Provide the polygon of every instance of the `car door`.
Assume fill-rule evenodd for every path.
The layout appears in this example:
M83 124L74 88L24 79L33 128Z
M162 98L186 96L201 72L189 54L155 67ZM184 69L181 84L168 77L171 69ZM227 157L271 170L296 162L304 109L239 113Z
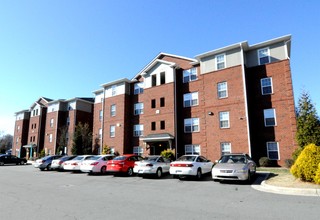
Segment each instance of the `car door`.
M162 158L163 160L163 169L162 167L163 172L169 172L170 167L170 163L171 161L170 160L166 158Z
M200 162L202 167L202 171L203 173L207 173L211 171L211 162L202 156L199 156L199 162Z

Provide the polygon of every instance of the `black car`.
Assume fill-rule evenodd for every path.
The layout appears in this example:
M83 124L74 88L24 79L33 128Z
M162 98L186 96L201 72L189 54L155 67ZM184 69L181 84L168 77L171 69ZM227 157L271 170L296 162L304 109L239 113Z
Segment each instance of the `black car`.
M6 164L10 164L23 165L27 163L27 160L26 159L17 157L13 155L3 154L4 155L0 155L0 166Z

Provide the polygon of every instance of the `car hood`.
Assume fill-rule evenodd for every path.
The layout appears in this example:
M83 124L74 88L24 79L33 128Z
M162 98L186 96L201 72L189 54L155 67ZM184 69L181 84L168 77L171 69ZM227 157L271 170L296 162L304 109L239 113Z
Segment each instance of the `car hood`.
M220 163L216 164L213 168L214 169L243 169L245 166L246 168L246 164L234 163Z

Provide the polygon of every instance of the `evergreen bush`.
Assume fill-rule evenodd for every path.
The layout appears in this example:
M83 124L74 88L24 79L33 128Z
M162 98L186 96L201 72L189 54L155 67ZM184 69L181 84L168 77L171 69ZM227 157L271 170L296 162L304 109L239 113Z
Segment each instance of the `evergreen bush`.
M168 149L167 150L163 150L160 154L162 157L172 160L174 160L175 156L173 155L175 155L174 150Z
M315 145L316 144L310 144L304 147L304 148L291 168L290 171L295 177L299 178L304 181L313 182L315 182L315 178L319 163L320 163L320 147Z

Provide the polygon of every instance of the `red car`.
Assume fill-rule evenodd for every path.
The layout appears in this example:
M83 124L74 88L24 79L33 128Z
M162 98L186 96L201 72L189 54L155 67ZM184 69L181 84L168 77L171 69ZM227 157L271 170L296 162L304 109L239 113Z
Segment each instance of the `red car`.
M107 164L107 172L116 173L125 173L129 176L132 176L133 174L133 170L135 162L143 159L142 157L134 154L126 154L124 155L115 157L113 160L109 160Z

